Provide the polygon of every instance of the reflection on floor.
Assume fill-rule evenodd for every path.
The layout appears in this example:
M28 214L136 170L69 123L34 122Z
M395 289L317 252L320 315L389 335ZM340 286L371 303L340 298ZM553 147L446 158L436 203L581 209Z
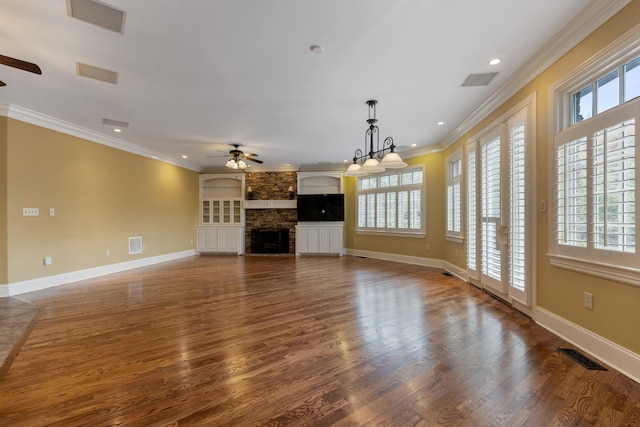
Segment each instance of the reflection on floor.
M34 324L39 312L39 308L14 297L8 297L6 298L0 298L0 381L8 370L15 357L28 336Z

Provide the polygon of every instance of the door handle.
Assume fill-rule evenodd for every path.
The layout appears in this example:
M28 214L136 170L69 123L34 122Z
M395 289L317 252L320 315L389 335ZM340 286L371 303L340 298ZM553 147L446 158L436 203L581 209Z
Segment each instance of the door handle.
M504 246L508 245L509 231L509 227L506 225L500 225L501 226L498 226L496 238L498 246Z

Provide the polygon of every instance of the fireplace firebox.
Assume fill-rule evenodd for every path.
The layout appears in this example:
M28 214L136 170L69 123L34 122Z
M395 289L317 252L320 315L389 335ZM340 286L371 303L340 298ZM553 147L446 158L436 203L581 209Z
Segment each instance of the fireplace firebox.
M290 250L289 245L289 229L251 229L251 253L262 254L289 253Z

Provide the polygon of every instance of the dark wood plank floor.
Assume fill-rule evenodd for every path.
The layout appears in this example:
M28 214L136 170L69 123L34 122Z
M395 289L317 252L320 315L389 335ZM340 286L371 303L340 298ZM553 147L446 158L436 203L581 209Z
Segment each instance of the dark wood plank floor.
M623 426L640 425L640 385L614 371L588 371L555 349L570 346L498 300L460 280L442 275L442 270L352 257L213 257L201 256L23 295L22 299L41 308L34 328L0 384L0 426L248 426L261 425L284 426L403 426L407 425L530 426Z

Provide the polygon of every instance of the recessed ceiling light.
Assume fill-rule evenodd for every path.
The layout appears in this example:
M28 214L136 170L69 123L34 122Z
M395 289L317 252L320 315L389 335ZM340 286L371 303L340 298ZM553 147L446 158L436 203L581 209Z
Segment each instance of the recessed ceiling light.
M416 147L417 145L418 144L415 143L411 144L411 147Z
M310 51L315 54L319 54L323 53L324 49L324 47L320 45L316 44L309 46Z
M186 155L182 155L183 160L184 159L187 159L189 157Z
M122 130L118 128L114 128L113 131L114 132L118 133L122 132Z
M437 121L437 125L441 125L439 126L444 125L444 122L443 121L439 121L438 123Z
M490 65L499 65L497 64L501 63L501 59L499 58L493 58L495 59L491 59L489 62Z

